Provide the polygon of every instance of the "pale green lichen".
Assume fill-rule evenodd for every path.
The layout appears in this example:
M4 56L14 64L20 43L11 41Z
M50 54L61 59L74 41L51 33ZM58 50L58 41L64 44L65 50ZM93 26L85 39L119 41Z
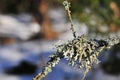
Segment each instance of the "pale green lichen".
M84 75L82 80L83 80L88 71L92 68L93 63L97 63L95 64L99 63L99 60L97 59L98 55L102 52L100 51L103 51L103 49L112 47L113 46L116 44L120 43L120 39L118 38L113 38L105 40L99 40L93 39L89 40L83 36L81 36L79 37L67 42L67 43L60 45L57 46L56 49L57 50L56 53L51 55L50 58L50 59L47 64L43 69L41 73L36 76L33 80L40 80L44 77L50 72L51 72L53 67L55 67L56 64L63 58L64 58L70 62L68 63L72 66L76 66L75 67L77 66L79 69L84 68L85 68L85 70Z
M36 77L32 79L34 80L40 80L44 77L50 72L51 72L53 67L55 67L56 63L57 65L59 61L63 58L64 58L69 61L69 63L70 65L78 68L79 69L83 68L84 69L85 69L82 80L84 80L85 77L87 73L92 67L93 63L99 64L98 63L100 62L97 58L101 52L102 51L107 48L110 48L116 44L120 43L120 38L111 38L104 40L91 39L87 39L84 35L77 37L76 37L74 29L73 22L72 24L71 12L69 8L70 7L70 3L67 0L63 2L63 6L64 5L66 10L68 14L69 19L71 23L71 29L73 33L74 39L65 43L65 44L60 45L56 46L56 53L51 55L50 58L51 59L47 62L46 66L43 67L42 72L38 74L39 75L35 76Z

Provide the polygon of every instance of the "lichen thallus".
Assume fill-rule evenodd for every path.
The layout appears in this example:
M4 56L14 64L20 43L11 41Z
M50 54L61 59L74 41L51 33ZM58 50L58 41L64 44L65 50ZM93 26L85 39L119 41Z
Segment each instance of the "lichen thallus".
M102 50L103 52L103 49L110 48L116 44L120 43L120 39L118 38L111 38L102 40L92 39L87 39L84 35L76 37L76 36L75 32L74 27L71 16L71 12L69 8L70 8L70 4L67 0L63 2L63 4L65 7L65 9L67 13L71 24L71 28L73 35L74 39L73 40L69 40L69 41L61 45L58 45L56 48L56 52L50 56L50 60L47 62L46 66L43 67L42 72L38 74L38 75L33 78L33 80L40 80L44 77L50 72L51 72L53 67L55 67L56 63L57 65L59 61L63 58L64 58L68 61L70 65L78 68L79 69L85 69L85 71L84 71L82 80L84 80L87 73L92 67L93 63L99 63L99 60L97 58L99 54L100 54Z

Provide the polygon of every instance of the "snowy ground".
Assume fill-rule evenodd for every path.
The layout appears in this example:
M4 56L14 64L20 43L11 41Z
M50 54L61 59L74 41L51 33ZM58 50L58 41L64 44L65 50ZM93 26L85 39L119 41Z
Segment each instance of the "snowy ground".
M61 32L62 30L66 30L68 31L62 34L61 35L58 40L49 41L47 40L41 39L43 40L30 41L26 42L18 43L2 46L0 46L0 80L31 80L33 76L41 70L41 68L40 64L41 60L40 56L42 55L44 58L45 64L48 60L48 56L56 51L53 49L54 45L63 43L68 40L70 40L73 38L72 35L71 31L69 30L70 26L70 23L67 22L65 18L64 11L65 10L59 9L54 9L56 10L51 10L49 14L50 14L51 19L53 22L53 26L56 31ZM27 39L34 33L37 33L39 29L37 24L31 23L30 24L31 17L27 15L20 15L16 17L11 15L0 15L0 33L1 33L7 36L18 37L21 39ZM62 60L54 69L52 73L48 74L48 76L44 79L47 80L80 80L80 79L82 75L82 71L83 70L79 71L76 69L74 69L66 64L66 61ZM9 68L19 65L22 60L29 62L38 66L39 67L34 75L9 75L5 73L6 69ZM120 80L120 77L111 76L107 75L100 71L99 70L95 70L95 71L88 75L86 80L104 80L108 79L109 80ZM87 26L83 23L79 24L76 20L74 20L75 28L77 35L87 34L88 30ZM30 26L33 28L31 29L25 26ZM94 74L94 78L90 76L93 74ZM19 26L16 30L15 26ZM5 19L5 21L2 20ZM22 33L22 37L21 35ZM32 34L31 33L32 31Z

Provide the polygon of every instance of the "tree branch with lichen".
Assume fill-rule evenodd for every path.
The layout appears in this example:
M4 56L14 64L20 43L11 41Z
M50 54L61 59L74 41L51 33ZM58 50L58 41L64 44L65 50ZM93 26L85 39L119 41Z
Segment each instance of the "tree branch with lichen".
M57 46L56 49L57 50L55 54L53 54L50 56L50 60L48 61L46 66L45 66L40 74L39 74L34 78L32 79L35 80L40 80L44 77L50 72L51 72L53 67L55 67L56 64L63 58L64 58L69 61L69 65L70 63L72 67L73 66L79 68L79 69L84 68L86 69L84 75L83 79L81 80L84 80L84 78L87 73L92 67L93 63L97 63L100 61L97 58L101 51L102 51L107 48L108 49L115 45L116 44L120 43L120 39L118 38L114 38L103 40L92 39L88 40L89 39L85 38L85 36L82 36L78 37L72 40L67 42L67 43L60 45Z
M100 40L94 39L87 39L84 35L76 37L74 29L74 27L71 16L71 13L69 9L70 5L70 3L66 1L64 1L63 4L64 5L66 10L68 14L69 19L71 23L71 29L73 33L74 39L67 42L61 45L58 45L56 48L56 53L55 53L50 56L50 60L47 62L46 66L43 67L42 72L38 74L38 75L33 78L33 80L40 80L45 77L48 73L52 71L53 67L55 67L56 63L57 65L59 61L63 58L64 58L69 61L69 63L70 65L78 68L79 69L83 68L85 69L84 74L82 80L84 80L85 77L87 73L92 67L93 63L99 63L99 60L97 58L101 52L102 51L105 49L108 49L115 45L120 43L120 39L119 37Z

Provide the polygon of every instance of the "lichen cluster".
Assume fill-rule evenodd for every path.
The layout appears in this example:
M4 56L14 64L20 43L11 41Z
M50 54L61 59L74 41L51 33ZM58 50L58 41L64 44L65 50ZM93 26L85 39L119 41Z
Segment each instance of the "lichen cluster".
M41 73L39 74L34 78L32 79L35 80L40 80L44 77L50 72L51 72L53 67L55 67L56 64L63 58L64 58L69 61L69 63L70 65L78 68L79 69L84 68L85 70L84 75L82 80L83 80L88 71L92 68L93 63L97 63L96 64L100 61L97 58L101 51L103 51L103 49L108 48L110 48L116 44L120 43L120 39L118 38L112 38L104 40L90 39L90 40L86 38L86 37L82 35L82 36L76 38L72 40L67 42L67 43L60 45L59 44L56 48L56 53L51 55L50 58L50 59L47 63L47 64L43 69Z
M73 23L72 21L70 7L69 9L70 5L70 4L67 0L63 2L64 7L65 5L65 10L66 10L71 24L71 28L73 35L74 39L67 42L61 45L58 45L56 48L56 53L55 53L50 56L50 60L47 62L46 66L43 67L42 72L38 74L39 75L35 76L36 77L32 79L34 80L40 80L44 77L50 72L51 72L53 67L55 67L56 63L57 65L59 61L63 58L64 58L68 61L71 66L76 67L79 69L85 69L84 74L82 80L84 80L85 77L87 73L92 67L92 66L94 63L98 64L99 62L99 60L97 58L103 49L110 48L116 44L120 43L120 39L119 37L117 38L110 38L102 40L92 39L87 39L84 35L76 37L76 36Z

